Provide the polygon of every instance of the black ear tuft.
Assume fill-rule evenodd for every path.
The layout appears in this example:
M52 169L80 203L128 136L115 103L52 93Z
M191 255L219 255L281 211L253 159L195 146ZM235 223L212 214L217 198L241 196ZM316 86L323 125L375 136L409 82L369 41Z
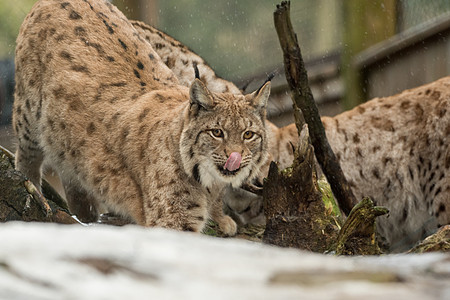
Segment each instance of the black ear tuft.
M266 82L271 81L276 75L277 71L275 71L269 74L267 80L266 78Z
M253 97L253 106L259 109L263 108L264 109L266 108L270 93L270 89L271 83L269 80L265 82L263 86L261 86L258 90L251 94Z
M195 77L196 79L200 79L199 70L197 64L198 63L194 61L193 64L194 71L195 73Z
M265 81L256 92L257 95L263 87L264 87L267 82L271 82L271 81L275 76L277 72L278 71L273 71L275 72L270 73Z
M190 97L191 105L195 104L202 108L207 109L214 107L213 98L210 92L205 85L200 79L194 79L193 83L191 84L190 91Z

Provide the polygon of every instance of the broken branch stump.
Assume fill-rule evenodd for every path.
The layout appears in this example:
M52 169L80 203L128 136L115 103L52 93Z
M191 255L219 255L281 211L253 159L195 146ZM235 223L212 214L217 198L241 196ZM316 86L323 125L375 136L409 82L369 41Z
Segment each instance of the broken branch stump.
M333 217L325 208L317 183L313 150L309 142L308 129L306 123L301 131L299 144L295 152L293 167L282 171L272 162L267 179L264 184L263 194L264 208L266 219L266 227L263 238L264 243L285 247L293 247L318 252L324 252L330 248L338 234L338 230Z
M376 217L387 214L389 211L386 207L375 206L370 198L365 198L354 206L338 235L335 251L337 255L374 255L381 254L382 252L378 245L378 242L376 236Z

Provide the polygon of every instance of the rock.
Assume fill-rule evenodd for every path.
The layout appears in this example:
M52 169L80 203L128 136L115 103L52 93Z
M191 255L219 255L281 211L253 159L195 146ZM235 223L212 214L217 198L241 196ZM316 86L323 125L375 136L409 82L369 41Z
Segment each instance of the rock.
M0 225L0 298L9 300L24 299L213 299L378 299L450 299L450 254L442 253L352 257L338 257L316 254L299 250L282 248L236 239L225 239L209 237L204 235L153 228L143 228L132 225L121 227L100 225L87 227L76 225L65 225L37 223L11 222Z

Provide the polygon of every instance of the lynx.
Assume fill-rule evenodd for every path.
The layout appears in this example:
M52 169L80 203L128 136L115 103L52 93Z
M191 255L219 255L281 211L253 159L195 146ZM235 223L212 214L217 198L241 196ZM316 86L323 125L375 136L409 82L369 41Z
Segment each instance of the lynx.
M323 117L322 121L325 127L326 134L357 199L368 196L377 204L389 208L390 212L389 217L379 218L378 225L379 232L386 238L392 249L404 250L417 241L433 232L440 226L450 224L450 77L446 77L433 83L409 90L394 96L374 99L356 107L333 118Z
M180 84L187 86L194 80L195 76L192 65L197 64L201 74L201 79L210 90L216 92L230 92L234 94L242 94L242 91L234 84L217 76L212 68L199 56L183 44L167 34L149 25L139 21L130 21L140 35L148 41L162 60L174 73ZM262 205L261 198L243 189L239 188L227 187L223 198L226 211L234 217L232 218L241 225L249 223L258 224L263 224L265 221L262 212ZM275 160L281 168L285 168L291 165L293 158L293 152L291 143L295 143L297 135L298 136L296 127L293 124L284 128L280 128L266 120L268 141L268 146L270 157L269 161ZM257 180L260 185L268 170L269 164L266 164L261 171L262 176Z
M338 158L357 199L368 195L378 204L390 208L389 218L381 217L378 221L378 229L391 245L391 250L400 251L434 231L439 225L450 224L450 76L433 83L404 92L396 96L374 99L351 110L332 118L322 117L329 142ZM179 42L154 28L139 22L131 22L137 29L153 46L162 59L174 72L180 81L193 79L194 75L188 66L194 61L202 64L203 72L209 75L202 78L206 85L212 89L229 89L236 93L238 89L231 83L217 77L212 69L199 57ZM261 198L241 190L228 190L224 197L225 202L233 211L237 220L242 223L253 222L264 223ZM293 158L291 143L295 144L297 137L297 131L294 124L280 128L268 122L269 151L273 160L278 161L281 168L289 167Z
M188 87L195 78L194 70L191 66L195 63L198 67L201 79L207 86L209 90L216 92L227 92L235 94L241 94L241 90L232 83L217 76L210 66L199 56L192 52L189 48L165 33L158 30L157 29L142 22L131 20L131 23L142 38L149 42L162 60L175 74L180 84Z
M270 81L249 95L211 92L198 77L187 87L179 84L176 77L118 9L105 0L42 0L37 2L24 21L17 39L16 58L16 88L13 115L13 126L19 142L15 166L39 187L42 165L50 166L57 171L63 183L70 209L83 220L90 221L97 217L96 204L103 203L112 210L143 226L157 226L196 232L201 231L208 217L214 219L226 235L236 234L236 224L230 217L223 214L221 197L225 185L237 186L258 176L258 172L268 159L265 118L266 106L270 91Z

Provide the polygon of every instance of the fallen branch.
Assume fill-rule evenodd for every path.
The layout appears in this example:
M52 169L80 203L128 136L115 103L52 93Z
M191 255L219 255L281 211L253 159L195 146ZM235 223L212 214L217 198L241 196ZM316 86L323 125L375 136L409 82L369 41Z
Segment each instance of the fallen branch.
M301 109L303 116L309 127L311 142L314 147L316 157L324 173L341 208L345 214L349 214L353 205L357 202L336 158L327 140L324 128L308 83L308 78L298 42L290 20L290 1L283 1L277 8L274 14L274 20L275 26L283 53L286 77L291 93L294 104L294 110ZM298 114L296 114L296 121L298 130L300 122Z
M42 195L47 199L53 202L64 210L69 212L68 206L66 202L50 184L44 179L42 179L41 186L42 191ZM15 167L14 163L15 159L15 155L12 152L0 145L0 155L4 155L8 159L10 163L13 168Z
M56 200L65 203L60 196L49 187L48 183L44 191L52 196L48 198L44 197L36 187L20 172L14 169L14 155L4 148L0 146L0 222L13 221L28 221L51 222L67 224L73 224L80 223L71 216L67 210L50 199L58 199Z

